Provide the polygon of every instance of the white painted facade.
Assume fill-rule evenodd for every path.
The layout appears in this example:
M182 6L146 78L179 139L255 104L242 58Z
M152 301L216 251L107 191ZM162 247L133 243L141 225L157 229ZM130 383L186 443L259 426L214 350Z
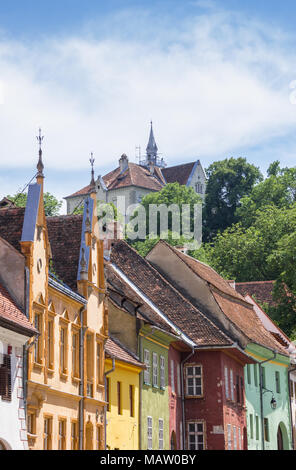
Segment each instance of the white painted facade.
M27 431L24 399L23 378L23 347L29 338L7 329L0 326L0 361L2 361L3 355L8 353L8 347L11 346L11 401L7 401L0 397L0 448L8 450L28 450Z

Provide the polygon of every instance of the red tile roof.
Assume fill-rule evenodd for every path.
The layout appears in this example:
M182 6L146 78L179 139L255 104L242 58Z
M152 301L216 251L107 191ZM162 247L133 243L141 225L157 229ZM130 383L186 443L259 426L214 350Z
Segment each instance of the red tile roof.
M287 355L286 350L282 348L272 335L264 327L262 323L257 316L252 306L245 300L243 296L230 286L228 282L223 279L220 275L211 268L203 263L181 252L175 248L162 241L158 243L164 243L196 273L200 277L204 279L209 285L211 291L222 311L229 319L232 323L236 325L251 341L272 349L276 350L282 354Z
M0 210L0 236L9 243L15 248L19 251L21 251L20 242L22 234L23 222L24 220L25 208L12 208Z
M0 284L0 324L3 319L6 325L7 322L7 328L15 329L21 333L22 332L28 336L32 336L37 333L37 331L32 324L31 324L26 316L16 304L6 289Z
M240 294L244 296L249 295L262 304L267 303L272 306L276 306L278 304L273 300L273 296L272 294L275 283L275 281L259 281L257 282L252 282L236 283L236 289Z
M172 167L168 167L164 169L162 169L162 172L167 182L168 183L172 183L177 182L181 185L186 185L196 162L192 162L190 163L184 164Z
M220 331L216 325L195 307L184 297L154 268L132 248L125 241L119 241L114 243L111 253L110 261L116 265L138 288L160 310L166 315L166 317L188 337L198 345L205 346L222 346L233 344L233 341L229 339L227 335Z
M85 187L69 196L65 197L65 199L78 196L88 195L92 187L92 185L90 184L86 186Z
M141 368L145 368L145 366L134 353L129 350L116 339L113 337L109 337L105 344L105 350L106 356L113 357L118 360Z

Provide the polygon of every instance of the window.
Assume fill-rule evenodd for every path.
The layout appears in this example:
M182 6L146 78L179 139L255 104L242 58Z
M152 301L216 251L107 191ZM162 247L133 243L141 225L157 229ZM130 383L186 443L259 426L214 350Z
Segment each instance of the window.
M97 450L101 450L102 448L102 426L99 426L99 424L96 428L96 448Z
M200 194L203 194L203 185L200 183L196 183L195 186L195 191Z
M60 419L58 422L58 450L65 450L66 448L66 420L64 419Z
M281 393L280 382L280 374L277 370L275 373L276 389L276 393Z
M226 399L229 399L230 398L229 393L229 386L228 373L228 369L226 366L224 369L225 388Z
M180 364L177 364L177 392L180 397L181 394L181 371Z
M134 409L134 387L135 386L131 385L129 387L129 392L130 408L130 416L133 417L135 416Z
M180 423L180 450L183 450L183 425L181 420Z
M250 368L250 364L247 364L247 382L250 386L251 382L251 375Z
M107 378L106 381L106 395L107 407L107 411L109 411L109 413L111 409L110 398L110 378Z
M241 433L241 428L238 428L238 449L241 450L242 450L242 446Z
M36 415L34 411L32 411L28 410L27 419L27 430L28 434L35 435L36 433Z
M47 366L50 370L54 368L54 318L50 316L49 315L48 322L48 327L47 346Z
M157 353L154 353L153 351L153 387L158 387L158 357Z
M250 438L253 439L254 437L253 419L253 415L251 413L250 416Z
M237 450L237 437L236 426L233 426L233 444L234 450Z
M160 388L163 389L165 388L165 358L162 356L160 356Z
M259 417L256 415L255 419L256 423L256 440L259 440Z
M35 343L34 354L34 359L35 363L41 364L42 362L42 314L40 313L35 312L34 323L35 328L39 331L40 335L38 335Z
M258 387L258 381L257 368L257 364L255 364L253 365L254 371L254 381L255 387Z
M78 450L78 423L73 421L71 424L71 450Z
M67 326L62 326L61 324L60 329L60 373L66 374L67 372L67 340L68 342L67 333Z
M198 397L202 396L203 391L202 382L202 366L187 366L186 369L186 392L187 396L196 396Z
M152 431L153 433L152 424L152 417L147 417L147 448L148 450L152 450L153 446L153 442L152 440L153 436Z
M243 377L240 378L241 388L241 404L244 405L244 381Z
M164 428L163 419L159 419L159 450L163 450L164 448L164 436L163 431L164 433Z
M232 450L232 440L231 429L231 425L227 425L227 434L228 450Z
M44 450L51 450L52 448L52 418L50 417L45 417L44 420L44 437L43 435L44 447L43 445Z
M88 334L86 337L86 345L87 359L88 357L86 370L87 376L87 396L89 397L93 397L93 389L94 367L94 338L92 334Z
M121 415L122 413L122 401L121 390L122 386L121 382L117 382L117 400L118 410L118 414Z
M234 401L234 387L233 376L233 372L234 371L230 370L230 386L231 396L231 400Z
M241 402L240 391L240 382L239 378L240 379L238 375L236 377L236 399L237 403L240 403Z
M269 434L269 422L267 418L264 418L264 437L265 441L269 442L270 439Z
M188 450L204 450L205 448L204 427L204 423L202 422L190 422L192 423L188 423Z
M11 372L11 356L8 354L0 354L0 395L2 398L2 400L9 401L11 401L12 397L12 393Z
M144 372L144 384L149 385L150 385L150 351L145 349L144 352L144 363L146 367L146 369Z
M79 359L79 332L77 331L73 331L72 336L72 371L73 377L79 378L80 374Z
M174 362L175 361L171 360L171 368L170 366L171 372L171 392L174 393L175 391L175 384L174 367Z
M97 348L96 365L97 379L97 383L101 383L102 382L101 371L101 344L99 343L97 343Z

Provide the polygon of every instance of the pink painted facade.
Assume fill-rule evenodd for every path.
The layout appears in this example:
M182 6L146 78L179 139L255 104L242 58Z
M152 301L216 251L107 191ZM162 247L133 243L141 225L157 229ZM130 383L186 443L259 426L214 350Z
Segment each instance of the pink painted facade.
M183 446L183 440L182 436L183 432L182 414L181 379L181 367L182 353L171 345L169 350L168 359L168 379L169 401L169 416L170 448L180 450Z
M185 363L184 368L185 412L185 449L192 449L195 444L199 449L216 450L247 450L246 436L246 416L244 392L244 365L248 361L244 355L233 349L231 354L225 350L218 350L198 351ZM195 389L190 388L192 383Z

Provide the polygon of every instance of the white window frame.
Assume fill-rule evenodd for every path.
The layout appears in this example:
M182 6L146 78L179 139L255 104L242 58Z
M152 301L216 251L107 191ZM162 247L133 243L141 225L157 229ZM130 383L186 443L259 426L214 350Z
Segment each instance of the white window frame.
M175 366L174 361L172 358L170 366L171 372L171 392L174 393L175 393Z
M158 354L154 352L153 353L152 357L153 359L153 379L152 383L153 387L158 387Z
M185 366L186 380L186 396L191 397L202 397L203 395L203 369L202 365L196 364L189 364ZM190 368L194 368L193 375L189 375L188 371L189 371ZM195 374L195 372L198 367L200 370L200 375ZM189 380L193 378L193 386L189 385ZM193 394L189 393L189 387L193 387ZM196 383L199 378L200 380L200 385ZM197 393L197 388L200 388L200 393Z
M232 431L231 426L229 423L227 426L227 436L228 450L232 450Z
M160 387L161 389L165 389L165 358L164 356L160 356Z
M144 370L144 384L146 385L150 385L150 371L151 367L150 362L150 352L148 349L144 349L144 363L146 367L146 370Z
M233 444L234 450L237 450L237 433L236 426L233 426Z
M153 421L152 417L148 416L147 419L147 450L152 450L153 448Z
M228 373L228 369L225 365L224 371L225 385L225 389L226 399L229 399L230 398L229 391L229 380Z
M241 429L239 426L238 431L238 449L241 450L242 450L242 442L241 435L242 437L241 433Z
M159 420L159 450L163 450L164 448L164 421L161 417Z
M181 394L181 368L179 362L177 365L177 391L179 397Z
M204 421L191 421L187 423L187 428L188 450L205 450L206 448L205 429L205 425ZM194 449L190 449L190 436L194 436L194 444L195 448ZM202 435L202 444L200 444L198 437ZM193 426L193 424L195 428L194 432L190 430L190 426ZM197 428L202 425L202 431L201 431ZM202 449L199 449L199 445L203 445L202 446Z
M231 396L231 400L234 401L234 388L233 375L233 371L234 370L230 369L230 386Z
M180 423L180 450L183 450L183 424L181 420Z

